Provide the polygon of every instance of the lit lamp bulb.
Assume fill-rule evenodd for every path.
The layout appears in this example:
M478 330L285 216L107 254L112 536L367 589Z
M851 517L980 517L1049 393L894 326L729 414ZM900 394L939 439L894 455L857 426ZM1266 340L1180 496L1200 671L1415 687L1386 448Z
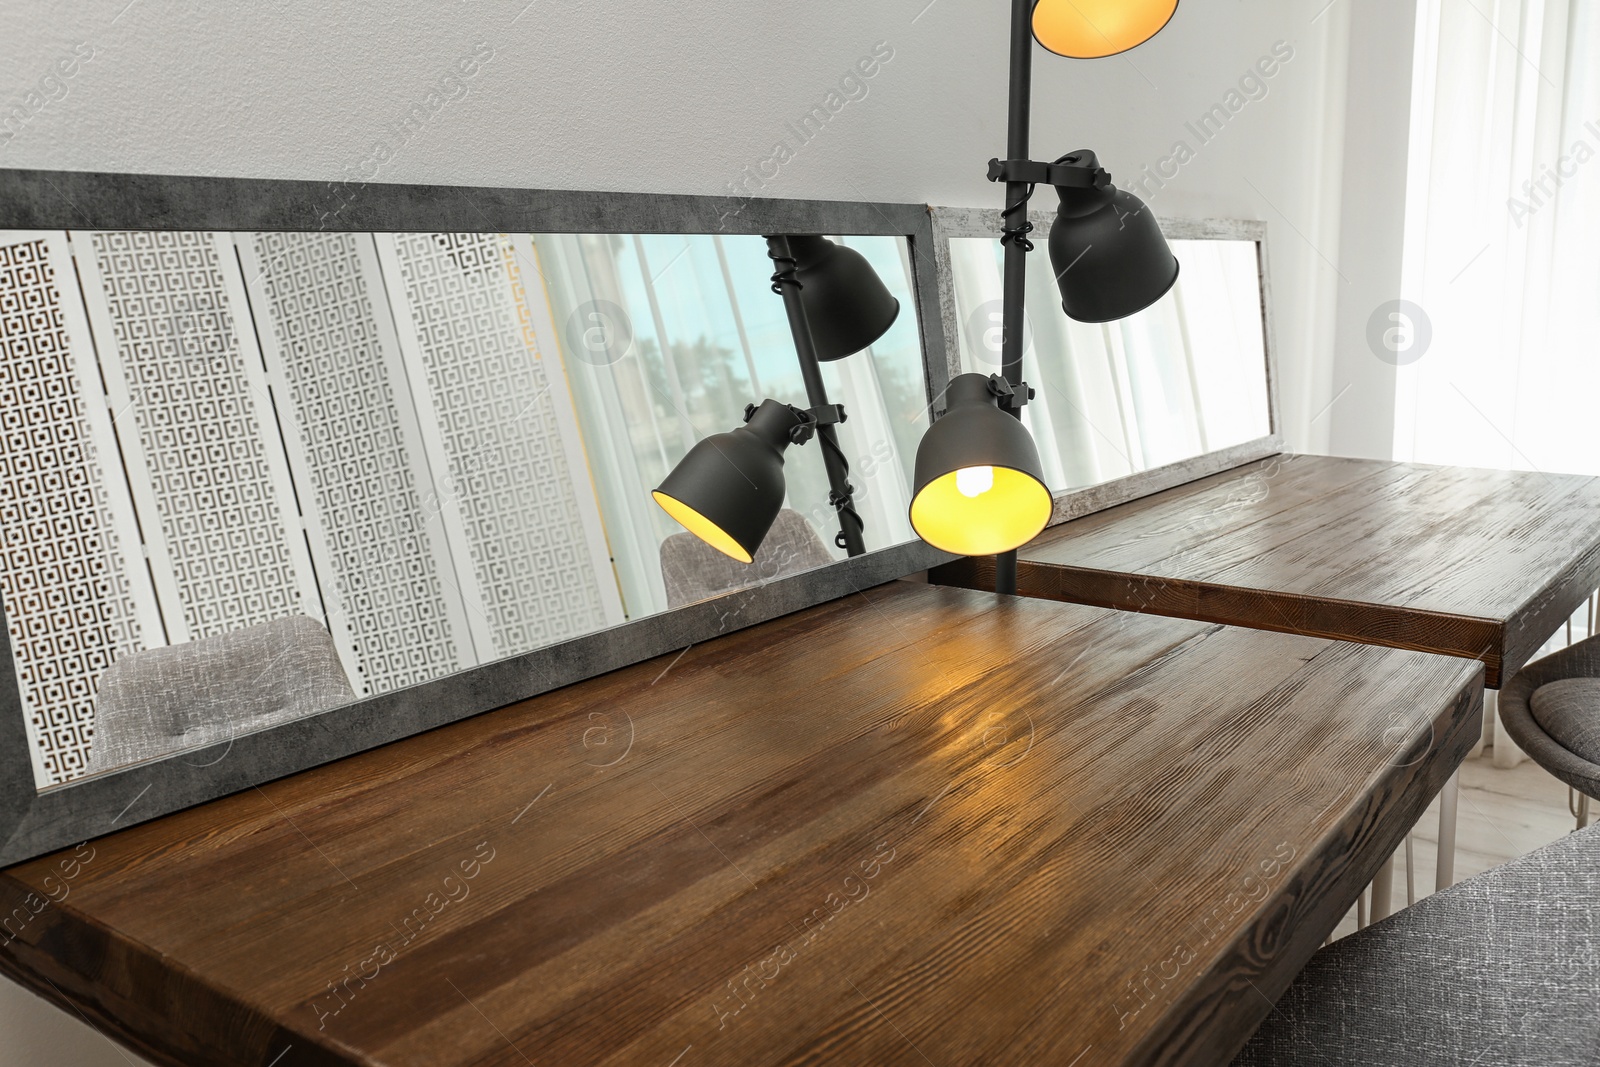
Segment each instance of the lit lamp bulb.
M786 495L783 457L794 429L802 423L798 410L769 398L747 416L747 424L729 433L714 435L696 444L651 495L670 516L705 543L740 563L749 564L778 516Z
M1051 518L1053 505L1036 446L1022 422L1000 408L995 379L973 372L953 378L944 394L949 408L925 433L916 457L913 498L909 517L913 530L928 544L955 555L980 556L1012 551L1041 534Z
M956 472L956 487L964 497L975 498L993 489L995 479L993 466L966 467Z

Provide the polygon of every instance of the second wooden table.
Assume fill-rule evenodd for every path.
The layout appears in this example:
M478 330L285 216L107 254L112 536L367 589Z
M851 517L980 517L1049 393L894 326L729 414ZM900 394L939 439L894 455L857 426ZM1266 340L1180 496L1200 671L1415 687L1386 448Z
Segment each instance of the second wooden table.
M1600 478L1283 454L1055 527L1019 551L1018 592L1027 596L1469 657L1483 661L1491 689L1519 668L1600 584ZM961 560L933 572L939 584L993 589L994 560Z

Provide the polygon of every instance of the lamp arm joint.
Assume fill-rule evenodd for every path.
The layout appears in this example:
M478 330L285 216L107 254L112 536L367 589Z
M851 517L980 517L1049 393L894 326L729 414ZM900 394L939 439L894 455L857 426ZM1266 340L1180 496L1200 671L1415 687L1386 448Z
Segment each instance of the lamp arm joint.
M834 425L846 422L848 417L844 405L840 404L829 404L811 407L807 412L817 426Z
M801 421L791 430L791 442L796 445L803 445L809 442L819 428L839 424L847 421L847 414L842 404L830 404L812 407L808 409L792 408Z
M988 180L995 182L1045 184L1060 188L1103 188L1110 185L1111 175L1102 167L1088 167L1071 155L1051 163L1028 160L1001 160L995 157L989 161Z
M989 377L988 389L997 399L1000 408L1004 410L1019 410L1026 406L1028 402L1036 397L1036 391L1024 381L1013 387L1002 375L994 374Z
M820 427L836 425L846 422L848 417L845 407L841 404L818 405L808 409L789 405L789 409L798 421L789 433L791 443L798 446L808 443ZM745 405L744 420L748 424L759 406L753 403Z

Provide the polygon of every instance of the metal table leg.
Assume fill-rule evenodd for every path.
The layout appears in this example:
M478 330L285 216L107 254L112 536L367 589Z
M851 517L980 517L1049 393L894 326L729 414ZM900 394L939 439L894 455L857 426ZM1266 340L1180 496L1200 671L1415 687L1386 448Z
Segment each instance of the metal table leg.
M1441 891L1454 883L1454 867L1456 840L1459 769L1446 782L1440 794L1440 819L1435 891Z
M1372 890L1371 921L1375 923L1387 917L1392 911L1392 906L1395 862L1394 855L1390 854L1381 865L1372 882Z

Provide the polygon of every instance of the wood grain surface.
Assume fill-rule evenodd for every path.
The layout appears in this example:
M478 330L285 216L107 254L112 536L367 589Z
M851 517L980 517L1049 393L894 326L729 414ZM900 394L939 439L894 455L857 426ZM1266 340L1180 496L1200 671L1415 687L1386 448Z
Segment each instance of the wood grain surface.
M1243 1043L1478 737L1482 667L1466 660L899 581L0 871L0 970L161 1063L203 1065L786 1065L1223 1064Z
M1600 478L1282 454L1054 528L1019 553L1019 592L1023 595L1443 653L1482 660L1491 688L1516 671L1600 583ZM993 588L993 559L970 559L935 569L934 581L971 588Z

